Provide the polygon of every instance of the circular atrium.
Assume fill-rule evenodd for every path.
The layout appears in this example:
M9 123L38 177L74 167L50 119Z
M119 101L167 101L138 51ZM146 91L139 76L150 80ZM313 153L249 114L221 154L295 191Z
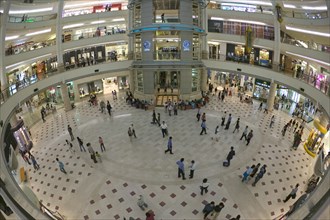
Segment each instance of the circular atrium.
M170 219L174 220L221 219L237 220L248 219L329 219L330 116L330 1L326 0L248 0L44 0L0 0L0 87L0 219L52 219L59 220L80 219L139 220Z

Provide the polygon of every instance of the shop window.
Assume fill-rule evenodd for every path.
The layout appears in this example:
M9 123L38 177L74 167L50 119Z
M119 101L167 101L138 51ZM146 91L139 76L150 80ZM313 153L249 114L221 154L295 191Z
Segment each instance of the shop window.
M193 34L193 46L192 44L193 48L192 47L193 51L193 60L200 60L201 48L201 43L200 45L201 40L200 39L199 34Z
M141 36L140 34L136 34L134 38L134 42L135 48L134 46L135 54L134 52L135 58L135 60L141 60L142 58L142 53L141 55L142 50L141 45Z

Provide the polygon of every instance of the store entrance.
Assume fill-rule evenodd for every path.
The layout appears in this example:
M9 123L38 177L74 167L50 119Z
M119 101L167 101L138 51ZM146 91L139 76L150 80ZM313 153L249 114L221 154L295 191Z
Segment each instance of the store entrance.
M162 92L167 92L167 90L171 90L172 89L174 93L174 90L178 91L179 85L179 78L180 72L178 71L172 70L174 71L157 71L155 74L155 86L158 90L159 93L162 89L164 91Z

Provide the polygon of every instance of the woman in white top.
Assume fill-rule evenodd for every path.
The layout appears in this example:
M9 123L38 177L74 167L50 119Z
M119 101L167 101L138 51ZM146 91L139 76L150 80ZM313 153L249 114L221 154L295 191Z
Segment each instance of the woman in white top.
M208 191L209 183L207 181L209 180L206 178L204 178L201 186L200 187L201 191L201 195L205 194L204 193L204 190L206 194Z

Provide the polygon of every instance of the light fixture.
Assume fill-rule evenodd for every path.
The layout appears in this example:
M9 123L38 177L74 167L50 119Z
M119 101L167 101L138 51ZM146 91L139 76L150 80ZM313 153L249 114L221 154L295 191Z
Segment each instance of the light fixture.
M250 24L263 25L268 25L266 23L255 21L246 20L232 19L228 19L228 21L237 22L246 23Z
M330 66L330 63L329 63L319 60L309 57L308 57L298 54L286 51L285 51L286 53L292 55L303 58L317 62L323 64L327 66Z
M5 41L16 39L20 36L18 35L14 35L16 36L10 36L6 37L8 36L5 37Z
M37 57L27 60L23 61L7 66L6 65L6 69L10 69L9 68L18 66L22 64L30 62L38 59L52 55L53 54L50 53Z
M84 25L84 23L77 23L75 24L67 25L63 26L63 29L67 29L72 28L79 27Z
M283 3L283 6L286 8L292 8L292 9L297 7L295 5L287 4Z
M325 11L327 10L327 6L314 6L316 7L310 6L301 6L302 9L309 10Z
M211 17L211 20L226 20L224 18L216 17Z
M97 20L99 21L94 21L90 23L92 24L98 24L105 23L105 20Z
M34 13L45 12L52 11L53 9L53 7L48 7L46 8L33 9L25 10L9 10L9 14L27 14Z
M308 34L321 36L326 37L330 37L330 34L328 33L314 31L308 30L297 28L292 27L288 26L286 26L286 29L289 30L295 31L297 32L306 33Z
M45 33L51 32L51 28L50 28L48 29L47 29L39 31L26 34L25 36L32 36Z
M71 4L67 4L63 7L65 8L63 9L74 8L85 6L92 6L104 4L110 4L115 2L113 1L109 1L110 0L106 1L91 1L83 3Z
M125 21L125 18L118 18L116 19L111 20L114 22Z
M265 1L249 0L227 0L224 2L228 3L230 2L234 3L243 4L251 5L272 6L272 3L270 2L268 2L264 0Z

